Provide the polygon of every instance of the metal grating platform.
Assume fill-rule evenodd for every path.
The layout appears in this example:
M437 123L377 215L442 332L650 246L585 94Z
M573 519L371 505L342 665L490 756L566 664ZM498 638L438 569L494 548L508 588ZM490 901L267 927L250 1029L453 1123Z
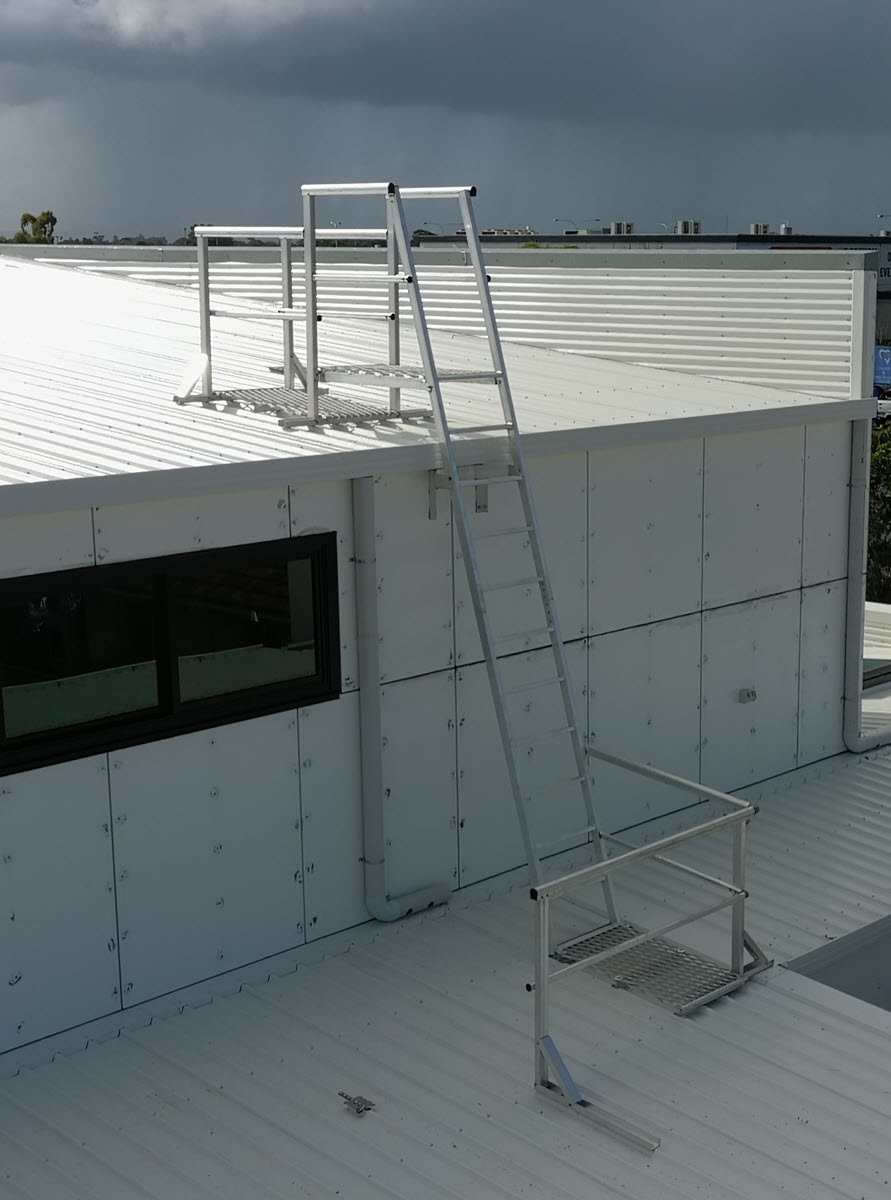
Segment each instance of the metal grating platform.
M614 987L630 989L682 1015L742 985L748 977L734 974L730 969L681 946L659 938L635 945L626 951L614 950L621 944L644 933L642 929L630 924L618 924L604 927L560 945L552 952L551 957L560 963L571 964L608 950L615 951L602 964L592 963L592 969L611 980Z
M217 391L210 397L195 395L175 399L178 404L196 404L217 410L242 410L275 417L281 427L286 429L314 425L351 425L376 424L398 420L433 420L431 408L404 408L395 416L386 408L357 399L326 394L320 398L319 418L313 422L308 415L307 395L303 392L280 387Z

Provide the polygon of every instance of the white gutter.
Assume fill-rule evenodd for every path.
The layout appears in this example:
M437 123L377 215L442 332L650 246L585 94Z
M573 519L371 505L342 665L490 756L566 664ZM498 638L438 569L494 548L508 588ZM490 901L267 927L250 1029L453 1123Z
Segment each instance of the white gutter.
M391 895L388 870L385 802L386 796L382 767L382 744L378 605L380 599L377 580L374 505L374 478L355 478L352 483L358 630L359 690L364 844L365 903L370 914L376 919L389 922L433 906L447 903L451 895L450 881L432 881L428 886L403 895Z
M853 753L860 753L891 743L891 726L864 736L861 730L862 692L866 591L867 548L872 418L853 420L852 431L847 570L847 587L843 737L846 748ZM853 337L851 397L862 396L871 392L874 366L876 274L873 270L854 273ZM858 331L861 339L860 354L856 352Z

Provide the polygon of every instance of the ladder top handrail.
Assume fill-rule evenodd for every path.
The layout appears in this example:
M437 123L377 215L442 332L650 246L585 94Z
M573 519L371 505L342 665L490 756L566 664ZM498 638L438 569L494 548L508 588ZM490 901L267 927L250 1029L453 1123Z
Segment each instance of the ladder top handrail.
M345 196L368 195L394 195L398 191L403 198L418 199L455 198L464 192L474 198L477 193L475 185L458 185L442 187L417 187L399 188L392 182L375 182L369 183L326 184L304 184L301 189L304 196Z
M194 231L196 238L219 237L243 238L248 237L256 238L302 240L304 233L304 226L196 226ZM316 240L380 240L386 238L388 230L384 227L364 228L351 228L334 227L315 230Z
M195 237L276 237L303 238L303 226L233 226L211 225L196 225L194 231Z
M385 182L329 184L302 184L301 191L303 196L380 195L394 195L397 187L392 181Z

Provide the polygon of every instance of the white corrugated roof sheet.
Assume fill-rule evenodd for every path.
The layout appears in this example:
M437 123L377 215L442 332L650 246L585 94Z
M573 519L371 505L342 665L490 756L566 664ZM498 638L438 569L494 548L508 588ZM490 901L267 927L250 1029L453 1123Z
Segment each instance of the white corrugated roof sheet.
M805 1200L885 1199L891 1186L891 1015L779 969L685 1021L583 972L572 975L552 993L552 1029L580 1081L663 1136L662 1147L650 1157L532 1093L531 1001L524 989L531 965L533 907L522 892L358 938L350 952L113 1039L0 1083L0 1195L18 1200L186 1200L341 1196L353 1200L587 1200L627 1196L631 1200L748 1200L781 1196ZM844 758L789 778L767 795L751 831L751 929L781 959L862 925L891 910L887 849L891 843L891 756ZM377 1107L362 1119L347 1113L337 1092L368 1096Z
M493 300L502 336L507 341L552 347L582 354L840 397L850 395L854 310L853 271L845 254L824 253L804 269L788 268L774 253L724 255L724 265L709 265L716 256L687 255L683 266L677 254L627 252L614 255L616 266L548 265L522 266L489 263ZM483 329L469 267L436 260L436 252L418 251L418 277L423 285L428 319L434 329L481 333ZM211 284L220 293L280 302L280 267L267 252L238 261L232 249L211 268ZM321 301L326 310L346 306L379 310L381 295L371 276L381 268L372 262L325 262L326 283L320 285ZM195 261L166 261L119 262L97 259L74 260L79 269L197 288ZM303 264L294 262L294 287L302 287ZM368 282L353 277L367 272Z
M0 353L0 485L73 480L235 464L259 464L299 460L301 472L345 476L389 469L418 469L436 464L436 448L427 428L407 426L285 432L269 416L178 407L171 401L184 369L198 349L197 300L188 290L102 277L65 268L0 260L0 303L5 341ZM858 414L857 406L842 401L535 349L509 347L509 370L522 427L531 449L553 450L585 445L573 439L584 430L591 444L665 437ZM274 385L269 368L281 360L278 323L221 320L215 341L215 382L224 387ZM322 352L339 362L380 361L385 326L325 321ZM439 365L463 367L484 365L485 344L477 338L438 334ZM469 424L491 421L492 389L460 384L453 389L453 411Z

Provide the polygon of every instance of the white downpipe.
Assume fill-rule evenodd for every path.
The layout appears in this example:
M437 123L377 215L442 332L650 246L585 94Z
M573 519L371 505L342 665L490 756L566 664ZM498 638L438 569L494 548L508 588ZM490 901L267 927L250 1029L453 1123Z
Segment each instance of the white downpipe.
M861 730L862 687L866 589L867 548L872 421L868 418L852 422L852 431L848 541L843 740L848 751L860 753L891 743L891 726L864 736ZM853 335L851 385L852 398L871 394L874 367L876 271L854 272Z
M891 742L891 727L864 736L861 731L863 651L865 616L868 515L871 436L872 420L864 419L852 423L852 433L848 546L843 737L846 748L851 752L860 753Z
M354 479L352 484L357 598L362 793L363 803L365 902L369 913L378 920L390 922L431 907L447 903L452 893L449 881L434 883L405 895L395 896L390 893L385 822L385 795L382 766L382 744L378 604L373 477Z

